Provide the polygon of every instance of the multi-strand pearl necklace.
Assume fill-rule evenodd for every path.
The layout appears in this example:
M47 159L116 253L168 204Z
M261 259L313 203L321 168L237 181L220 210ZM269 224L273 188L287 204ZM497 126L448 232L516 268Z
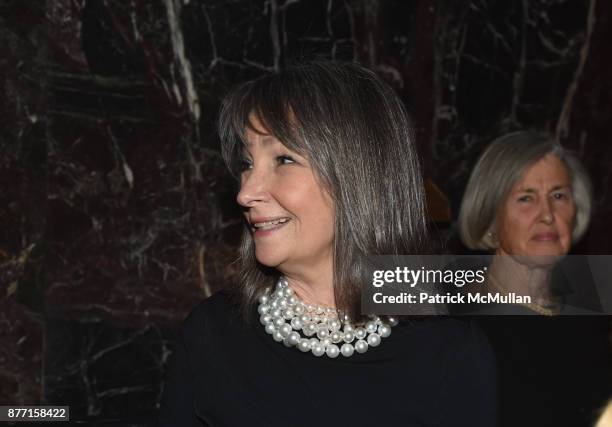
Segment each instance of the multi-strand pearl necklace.
M346 357L352 356L354 352L365 353L369 347L377 347L383 338L390 336L392 327L398 323L396 319L390 317L387 324L377 317L373 317L362 327L354 327L345 315L341 323L336 309L310 305L300 300L289 286L285 278L281 277L278 281L275 290L267 293L260 297L258 310L261 322L265 327L265 331L272 336L275 341L282 342L288 347L295 346L303 352L311 352L316 356L326 355L331 358L336 358L340 354Z

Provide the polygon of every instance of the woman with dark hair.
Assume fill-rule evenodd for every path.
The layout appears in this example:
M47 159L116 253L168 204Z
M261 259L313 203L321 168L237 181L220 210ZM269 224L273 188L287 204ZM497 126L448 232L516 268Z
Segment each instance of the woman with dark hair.
M320 425L495 426L495 375L490 350L482 336L472 325L449 319L401 319L360 315L362 261L369 255L417 254L427 247L423 185L407 114L396 94L371 71L352 63L312 62L286 68L241 85L224 99L219 126L224 158L241 183L237 199L246 220L239 261L240 283L201 302L185 321L168 373L161 405L160 422L162 426L266 425L315 426Z

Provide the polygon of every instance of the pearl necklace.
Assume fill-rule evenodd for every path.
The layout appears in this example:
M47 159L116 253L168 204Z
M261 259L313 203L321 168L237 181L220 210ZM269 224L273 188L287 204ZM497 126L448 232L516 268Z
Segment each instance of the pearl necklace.
M398 321L394 318L389 317L389 323L384 323L379 317L373 317L362 327L353 327L345 314L343 323L339 320L337 310L328 307L314 306L301 301L289 286L285 278L281 277L278 281L274 292L268 291L260 297L258 309L261 323L265 326L265 331L272 336L275 341L282 342L288 347L295 346L303 352L311 352L316 356L326 355L331 358L336 358L340 353L345 357L351 357L355 353L365 353L369 347L377 347L383 339L391 335L391 327L397 325Z
M535 312L545 316L554 316L560 314L560 308L559 304L552 304L549 306L545 306L535 303L517 303L517 304L525 307ZM496 290L500 292L504 295L509 295L509 292L504 288L501 285L498 281L493 275L489 275L489 282Z

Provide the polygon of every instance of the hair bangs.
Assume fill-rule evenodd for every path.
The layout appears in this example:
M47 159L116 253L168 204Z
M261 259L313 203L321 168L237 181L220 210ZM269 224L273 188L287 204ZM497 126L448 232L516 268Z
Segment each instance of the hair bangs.
M290 94L278 79L270 79L268 75L264 77L247 83L241 86L225 100L221 108L219 120L219 132L222 144L222 155L227 167L237 177L243 154L243 148L248 145L247 130L263 135L272 135L288 148L303 156L307 151L302 137L300 137Z

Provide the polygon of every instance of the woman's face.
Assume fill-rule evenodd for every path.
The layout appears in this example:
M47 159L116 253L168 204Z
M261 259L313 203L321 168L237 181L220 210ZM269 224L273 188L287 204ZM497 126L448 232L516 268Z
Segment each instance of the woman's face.
M521 179L513 187L509 195L499 211L496 222L497 237L499 241L498 254L503 255L552 256L565 255L570 249L576 211L571 189L571 182L566 168L560 159L549 153L529 168Z
M312 269L309 271L325 271L331 265L332 255L334 212L332 203L328 193L320 186L307 159L288 149L274 136L267 133L259 121L253 118L251 122L257 132L247 128L246 137L248 142L243 153L244 161L241 174L241 184L237 199L238 203L242 206L254 240L256 257L259 262L267 266L274 267L285 274L302 269Z

